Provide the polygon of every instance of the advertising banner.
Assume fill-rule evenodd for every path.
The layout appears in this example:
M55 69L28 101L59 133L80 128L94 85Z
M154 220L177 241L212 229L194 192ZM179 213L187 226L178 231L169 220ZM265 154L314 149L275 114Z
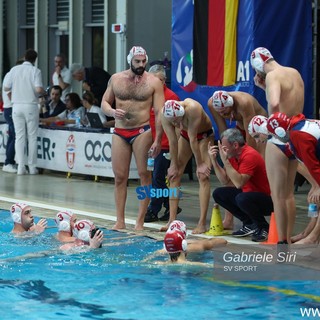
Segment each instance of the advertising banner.
M108 133L61 130L55 130L43 128L39 128L38 135L37 167L45 169L74 173L78 174L93 175L108 177L114 177L111 161L111 154L112 134ZM5 158L5 152L7 137L7 124L0 124L0 162L4 164ZM130 179L139 179L134 157L132 157L129 176Z

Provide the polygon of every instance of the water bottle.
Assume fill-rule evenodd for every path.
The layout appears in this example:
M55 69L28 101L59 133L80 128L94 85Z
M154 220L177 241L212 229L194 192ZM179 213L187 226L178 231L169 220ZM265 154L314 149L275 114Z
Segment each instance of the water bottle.
M147 162L147 170L149 171L153 171L154 169L154 158L150 157L148 157Z
M308 207L308 217L313 218L318 217L318 206L316 204L312 203L310 203Z
M81 126L81 120L80 116L76 116L75 122L75 126L78 128L82 127Z
M171 160L171 156L170 153L163 153L163 155L167 160Z

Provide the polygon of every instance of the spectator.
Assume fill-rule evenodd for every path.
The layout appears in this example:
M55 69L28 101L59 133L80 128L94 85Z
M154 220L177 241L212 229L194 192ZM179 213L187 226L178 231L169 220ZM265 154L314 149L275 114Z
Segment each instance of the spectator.
M69 127L73 127L76 126L76 120L79 116L80 118L80 122L83 122L85 118L85 110L83 106L81 105L81 101L79 95L76 93L69 93L66 97L66 110L54 117L52 117L41 119L41 123L48 125L52 123L58 122L62 121L65 125Z
M62 90L60 86L56 85L55 85L50 88L50 100L43 106L45 107L40 110L40 118L45 118L54 117L65 111L66 107L65 103L61 100Z
M264 216L270 216L273 210L273 204L270 194L270 190L266 172L264 159L256 150L246 144L242 134L238 129L228 129L221 134L221 142L219 141L217 146L209 145L208 150L215 173L217 177L224 187L216 188L213 193L213 197L216 203L229 211L243 223L243 227L231 234L238 237L248 236L252 234L252 241L258 242L267 240L268 237L269 225ZM217 158L218 153L223 163L223 167L218 163ZM231 181L234 186L227 186Z
M153 157L157 156L160 153L162 129L158 114L160 109L164 103L164 98L163 87L160 81L152 75L146 72L145 69L148 59L146 52L141 46L134 46L130 51L127 57L127 61L130 66L127 70L112 75L107 89L103 97L102 109L106 115L111 116L115 118L115 125L114 134L112 138L112 165L115 178L115 198L117 214L117 221L113 229L123 229L126 227L125 222L125 206L127 195L127 185L132 152L135 157L136 163L142 186L147 186L151 185L151 176L147 169L147 156L149 149ZM138 217L136 221L135 230L143 230L144 219L149 202L149 198L140 201ZM154 107L156 126L156 136L153 144L149 122L150 116L150 110L152 106ZM116 109L112 109L113 102L116 102Z
M59 86L62 90L61 99L64 103L65 101L66 95L71 92L71 86L72 78L71 71L67 68L66 63L66 59L64 54L57 54L54 59L55 66L55 70L52 76L52 82L54 86Z
M6 157L2 171L12 173L17 173L17 166L15 160L15 131L12 114L11 91L4 91L4 88L2 88L3 110L5 120L8 126L8 137L6 147ZM16 66L22 64L25 60L17 60ZM6 74L3 80L4 84L7 80L8 74Z
M106 90L111 76L108 72L101 68L97 67L93 67L87 68L78 63L73 63L70 68L72 75L73 79L78 81L82 81L82 87L83 91L88 91L92 92L97 101L98 106L101 106L102 98Z
M114 127L115 121L116 120L113 120L107 121L107 119L101 108L95 105L96 101L94 96L92 92L88 91L87 91L83 93L82 100L83 105L85 109L85 114L90 113L96 113L99 115L101 122L105 128L107 128ZM83 122L83 125L91 127L90 126L90 124L87 118L86 116Z
M210 197L210 185L209 176L210 178L211 165L207 150L208 141L214 142L214 133L211 121L201 105L193 99L188 98L183 101L168 100L162 110L162 115L161 119L163 128L169 139L171 161L167 176L170 184L170 188L176 189L180 187L181 178L184 172L186 165L193 154L197 165L196 171L200 186L199 189L200 211L200 216L197 227L193 231L193 233L204 233L206 230L206 220ZM176 219L179 197L173 197L169 200L170 204L170 217L167 226L162 228L161 231L166 231L170 223ZM181 138L177 139L175 128L181 128Z
M27 155L28 159L29 174L38 174L38 171L36 167L37 161L37 137L39 122L38 95L45 94L45 91L42 85L42 80L41 71L33 65L37 58L37 52L32 49L28 49L25 54L25 62L12 68L8 74L4 87L4 91L11 91L11 101L13 105L12 114L16 135L15 147L18 166L17 174L20 175L26 174L25 161L25 146L27 141L28 151Z
M165 133L163 133L161 141L161 149L160 153L154 160L154 169L152 173L152 187L157 189L158 188L163 190L167 189L166 180L167 169L168 169L171 161L164 157L164 153L169 153L169 142L167 137ZM158 215L162 208L162 206L166 209L162 217L160 217L160 221L168 221L169 217L169 197L152 197L145 217L145 222L153 222L159 220ZM166 73L163 65L154 65L149 69L149 73L153 74L161 81L163 85L165 101L170 100L179 100L179 97L171 90L167 87L165 83L166 79ZM155 138L155 121L154 110L155 109L151 108L150 117L150 123L153 141ZM177 213L182 212L179 207Z
M11 232L15 234L24 235L32 235L42 233L45 229L47 225L46 219L40 219L38 223L34 225L34 218L32 215L31 208L29 205L22 203L17 203L12 205L10 210L12 221L13 219L14 225L13 229Z

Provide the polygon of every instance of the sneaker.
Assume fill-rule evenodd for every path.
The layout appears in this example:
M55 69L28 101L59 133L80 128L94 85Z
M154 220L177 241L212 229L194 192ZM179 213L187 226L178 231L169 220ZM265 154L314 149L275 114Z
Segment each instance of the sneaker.
M17 174L19 175L23 175L27 174L27 171L24 165L18 165Z
M254 233L255 231L256 233L256 228L252 228L251 226L243 226L243 227L239 229L239 230L232 233L233 236L240 237L244 237Z
M2 169L4 172L13 173L17 173L17 167L16 169L15 165L11 164L6 164L8 165L4 165Z
M144 222L154 222L159 220L158 216L150 209L148 209L144 219Z
M169 221L170 214L170 210L168 209L166 209L163 215L164 216L162 216L158 219L161 221ZM177 212L178 215L182 210L180 207L178 207Z
M265 241L268 239L268 231L266 229L260 228L261 229L257 229L257 230L252 236L252 241L256 242L260 242Z

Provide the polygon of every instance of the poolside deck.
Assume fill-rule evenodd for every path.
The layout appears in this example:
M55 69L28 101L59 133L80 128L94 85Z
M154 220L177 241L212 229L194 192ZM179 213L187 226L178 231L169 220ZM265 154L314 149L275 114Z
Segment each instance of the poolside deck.
M114 200L114 186L113 179L102 178L99 182L88 180L82 175L76 175L69 177L65 174L60 172L45 171L41 175L25 175L21 176L0 172L0 209L9 209L14 202L20 201L30 204L33 208L34 216L41 217L54 218L57 211L69 209L79 216L87 217L96 223L99 227L112 228L116 219ZM189 238L202 237L209 237L204 235L191 235L191 231L197 224L199 216L198 182L189 180L188 175L184 175L182 180L183 196L179 204L183 211L177 217L185 222L188 228ZM249 237L243 238L238 238L227 235L222 237L228 241L228 246L215 249L216 254L221 255L228 250L236 252L249 250L251 252L264 254L268 252L277 252L274 245L268 246L252 242ZM300 266L306 269L318 280L320 268L319 260L320 256L318 245L300 247L294 249L298 256L294 268ZM130 180L128 187L128 196L126 210L126 222L127 228L124 232L135 234L134 226L138 208L138 200L135 191L139 181ZM302 231L308 223L306 198L310 186L305 183L296 194L297 214L295 228L295 234ZM145 223L145 230L137 234L150 237L159 241L163 241L164 233L158 231L166 222L158 222L154 223ZM213 174L211 180L212 189L221 186ZM211 214L213 203L211 200L207 220L207 226L210 227ZM235 229L240 226L239 222L235 221ZM278 275L282 280L283 275L277 271ZM299 268L295 273L301 273Z
M33 206L35 216L44 216L52 218L58 210L64 209L69 209L79 214L88 216L99 224L109 228L113 226L115 219L114 188L113 179L101 178L99 183L92 180L85 180L84 175L74 175L68 178L66 174L64 173L45 170L41 175L27 175L19 176L15 174L6 173L1 171L0 176L0 194L1 208L5 209L9 209L11 204L16 201L23 201L29 203ZM178 218L186 223L189 230L191 230L196 226L199 216L198 184L197 180L191 181L186 173L182 179L183 195L179 205L183 209ZM296 194L297 215L295 227L295 233L302 231L308 222L306 197L309 189L309 185L305 183ZM133 230L138 208L138 201L135 190L138 185L138 181L130 179L128 189L128 196L126 209L127 229ZM163 234L156 232L166 223L162 222L155 223L146 223L145 226L148 232L153 231L155 238L162 238ZM229 241L252 243L249 239L236 239L233 237L227 237ZM220 185L215 176L211 175L211 182L212 189ZM211 201L208 213L207 222L209 228L213 201ZM235 223L239 228L239 223Z

